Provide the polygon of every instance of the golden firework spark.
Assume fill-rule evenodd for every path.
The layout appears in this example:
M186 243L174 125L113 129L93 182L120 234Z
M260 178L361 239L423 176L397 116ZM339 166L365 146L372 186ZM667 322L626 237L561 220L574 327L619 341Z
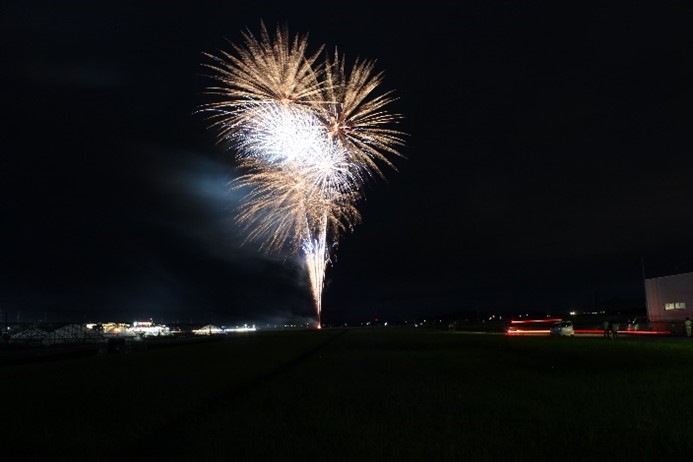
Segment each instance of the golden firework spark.
M395 100L391 91L373 97L373 93L382 82L384 76L383 72L375 72L375 61L356 60L347 76L345 60L335 49L332 60L328 57L324 65L323 82L321 88L323 92L323 103L318 106L323 120L328 127L330 134L352 157L352 162L360 171L384 177L377 163L381 162L395 169L386 155L401 156L398 149L404 145L404 133L388 127L399 118L399 115L387 112L384 108Z
M395 100L390 91L378 96L375 92L382 82L383 72L375 72L375 61L357 60L348 74L344 60L335 49L333 58L317 64L322 48L307 56L307 37L298 35L291 39L287 28L278 26L273 39L261 22L259 40L246 30L243 34L244 45L231 44L235 54L222 51L220 56L207 55L213 62L207 65L218 84L208 91L219 100L202 106L201 111L211 113L211 125L219 130L219 139L229 142L236 150L238 166L244 172L232 186L247 192L235 219L247 230L247 239L259 242L260 248L269 251L287 249L302 253L309 277L317 315L317 326L320 327L322 293L326 268L332 251L342 233L352 230L361 218L356 205L361 198L366 180L374 175L383 177L379 163L395 168L388 156L401 156L399 150L404 144L404 133L390 127L399 117L384 108Z
M315 63L321 51L322 47L310 56L306 56L308 43L306 35L295 35L292 41L287 26L277 26L273 40L263 22L261 22L259 40L248 29L242 33L244 40L243 45L230 43L236 54L221 50L219 55L205 54L212 62L203 65L212 71L211 78L217 81L219 85L208 88L208 93L220 97L219 101L204 105L202 109L211 113L215 122L211 125L219 127L221 140L237 131L238 125L249 118L248 110L255 109L259 103L270 102L285 104L311 104L320 94L319 76L315 71Z

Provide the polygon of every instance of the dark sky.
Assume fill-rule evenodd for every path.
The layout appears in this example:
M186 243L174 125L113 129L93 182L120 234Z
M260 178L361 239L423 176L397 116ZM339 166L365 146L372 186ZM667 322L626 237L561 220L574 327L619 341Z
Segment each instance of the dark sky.
M516 313L526 309L553 312L599 308L612 301L643 299L643 266L647 277L693 271L693 137L693 3L678 2L641 5L628 2L504 2L484 1L393 3L359 2L194 1L188 2L5 2L0 8L3 87L3 146L0 158L1 214L0 241L0 310L20 319L132 320L151 317L165 322L305 319L314 313L305 274L290 256L268 258L246 245L232 218L240 196L227 188L234 175L233 152L216 143L216 134L196 111L205 99L204 54L230 48L226 39L240 43L243 28L258 32L260 21L287 24L291 33L307 33L312 49L337 46L351 60L357 57L377 59L377 69L385 71L383 90L393 90L399 98L390 109L405 116L399 127L409 134L404 159L395 160L398 171L386 170L387 180L371 184L361 207L363 222L341 239L334 264L328 270L322 310L325 322L358 321L376 316L392 320L473 310Z

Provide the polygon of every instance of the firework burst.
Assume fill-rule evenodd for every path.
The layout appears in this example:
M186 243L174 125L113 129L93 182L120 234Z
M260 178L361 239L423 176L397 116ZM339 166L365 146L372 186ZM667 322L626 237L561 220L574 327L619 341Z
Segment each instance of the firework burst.
M210 114L211 126L219 130L219 140L228 143L236 150L238 166L243 173L231 186L247 192L235 219L247 232L247 239L258 242L261 249L271 252L286 249L301 253L309 276L319 328L322 308L322 293L327 264L341 234L352 230L362 217L356 206L362 197L365 181L374 176L383 177L380 164L395 168L388 156L400 156L399 150L404 144L404 133L390 127L399 117L384 108L394 100L391 91L378 95L374 93L382 82L383 74L375 71L374 61L357 60L348 73L344 58L336 50L321 63L316 60L324 47L309 56L306 36L296 35L292 40L286 27L277 27L273 38L261 22L259 39L246 30L243 34L243 45L231 44L234 53L221 51L219 56L207 54L212 63L206 65L213 73L210 77L218 83L208 90L217 100L200 108Z
M321 90L319 78L314 65L322 49L307 57L307 35L297 35L291 40L287 27L277 26L273 40L263 22L261 23L259 40L248 30L243 32L244 41L242 45L230 43L235 54L221 50L219 56L205 54L211 61L206 67L212 71L210 77L219 84L208 89L208 93L219 97L219 101L204 105L202 109L211 113L214 121L212 125L220 129L220 139L234 136L241 126L253 117L258 105L265 103L278 103L284 105L310 104L320 97Z
M335 50L333 59L326 58L324 69L322 90L324 103L320 105L320 114L332 137L349 153L353 165L367 175L374 173L384 177L377 163L381 162L395 169L388 158L388 154L400 156L398 149L404 145L403 132L387 127L398 119L398 115L387 112L384 108L394 100L391 91L377 96L371 95L382 82L383 72L375 73L375 62L357 60L347 76L345 65L345 59Z

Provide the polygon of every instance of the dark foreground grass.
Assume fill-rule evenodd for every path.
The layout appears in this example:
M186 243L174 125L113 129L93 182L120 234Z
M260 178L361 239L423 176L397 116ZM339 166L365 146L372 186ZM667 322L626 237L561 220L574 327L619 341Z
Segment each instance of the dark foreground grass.
M260 333L207 344L182 346L152 351L1 368L2 398L2 445L5 450L19 449L28 459L53 454L73 454L95 460L138 459L171 460L269 460L336 461L431 460L505 461L544 460L623 460L648 461L693 455L693 342L672 339L524 338L387 328Z

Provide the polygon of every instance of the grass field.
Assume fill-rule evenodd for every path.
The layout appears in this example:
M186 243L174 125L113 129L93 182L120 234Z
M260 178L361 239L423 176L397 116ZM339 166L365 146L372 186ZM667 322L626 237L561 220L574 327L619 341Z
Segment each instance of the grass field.
M0 451L17 451L27 456L11 460L40 460L64 456L79 460L267 460L337 461L432 460L458 461L615 460L646 461L693 456L693 340L648 338L631 339L520 337L390 328L258 332L201 344L170 347L126 354L89 357L0 367L1 395Z

